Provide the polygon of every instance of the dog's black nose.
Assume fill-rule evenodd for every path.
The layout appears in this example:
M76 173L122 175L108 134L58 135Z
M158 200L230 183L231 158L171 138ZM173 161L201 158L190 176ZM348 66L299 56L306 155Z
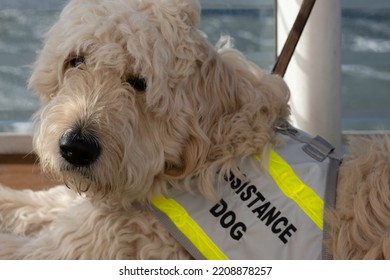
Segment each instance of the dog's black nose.
M81 132L81 130L74 130L70 129L65 132L59 141L60 153L63 158L68 162L74 166L81 167L90 165L97 160L101 152L101 148L98 141L95 137Z

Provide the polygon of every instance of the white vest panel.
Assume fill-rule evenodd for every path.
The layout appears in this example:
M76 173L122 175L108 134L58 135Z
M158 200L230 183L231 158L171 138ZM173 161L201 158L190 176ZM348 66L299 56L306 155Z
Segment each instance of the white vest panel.
M326 156L319 159L312 155L313 151L308 143L307 136L298 131L296 135L302 136L306 140L288 135L278 134L284 144L273 151L284 160L300 181L290 188L290 181L281 188L282 183L275 181L275 176L261 168L259 160L254 156L243 161L237 160L237 166L242 174L225 174L223 181L216 184L219 201L214 202L208 201L199 194L194 194L172 190L165 199L172 199L180 205L192 219L224 254L229 259L322 259L323 223L323 215L327 184L329 183L329 167L332 159ZM186 234L181 233L176 220L167 226L178 240L187 239ZM275 163L275 167L279 178L291 181L289 172L280 171ZM158 203L154 203L158 217L166 215ZM184 244L192 243L196 252L202 245L195 245L193 241L184 240ZM200 258L202 254L195 254L194 258ZM308 153L303 151L309 147Z

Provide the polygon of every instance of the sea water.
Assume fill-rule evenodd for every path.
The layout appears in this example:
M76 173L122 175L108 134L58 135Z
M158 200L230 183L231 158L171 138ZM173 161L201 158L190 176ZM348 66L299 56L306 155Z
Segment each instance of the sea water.
M371 0L368 5L343 7L342 15L342 122L344 130L390 129L390 10L388 5L383 6L383 1ZM37 52L41 47L44 34L55 21L67 0L0 0L0 132L22 132L27 127L23 124L29 120L39 106L38 98L26 89L26 84L31 71L31 66L35 59ZM275 61L274 13L272 0L262 0L270 4L255 10L240 9L236 10L222 9L205 9L202 14L201 28L208 36L211 43L216 43L221 35L231 35L235 40L235 46L244 52L246 56L270 72Z

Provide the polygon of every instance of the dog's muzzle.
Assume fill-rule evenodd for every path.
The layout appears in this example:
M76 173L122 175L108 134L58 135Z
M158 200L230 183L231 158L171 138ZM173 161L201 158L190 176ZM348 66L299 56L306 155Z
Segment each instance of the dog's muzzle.
M85 167L90 165L95 162L98 158L101 152L101 148L97 138L87 133L83 133L80 129L69 129L62 136L59 141L60 154L66 161L76 167Z

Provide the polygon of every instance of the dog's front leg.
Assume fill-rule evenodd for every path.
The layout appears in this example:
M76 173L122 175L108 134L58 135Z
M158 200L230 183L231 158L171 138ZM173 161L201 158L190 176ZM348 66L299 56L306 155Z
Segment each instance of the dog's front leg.
M50 225L34 236L25 237L8 234L0 234L0 259L129 259L190 259L189 255L175 239L167 232L165 228L151 213L140 210L132 209L124 210L116 209L109 205L94 205L89 200L85 200L80 203L74 205L59 215Z
M20 247L27 243L29 239L28 237L15 235L6 233L0 233L0 260L13 260L20 259L20 256L16 253L19 251Z
M91 220L96 218L92 213L94 209L90 203L83 198L79 199L69 190L62 187L56 187L47 191L39 192L33 192L27 191L19 192L8 188L0 189L0 196L3 203L7 194L10 199L20 195L19 203L24 203L18 208L11 208L16 206L15 200L9 199L7 200L8 207L0 207L6 213L3 225L13 229L13 232L8 231L0 234L0 260L43 259L79 259L81 254L88 246L92 248L99 247L93 240L93 233L95 225ZM18 212L27 212L28 220L20 216ZM20 234L14 234L29 230L30 235ZM62 207L53 207L54 202L60 203ZM17 217L13 220L10 213ZM84 246L80 247L79 242L83 242Z
M5 187L0 186L0 232L21 235L29 235L37 232L50 223L61 212L72 204L72 202L79 199L75 193L62 186L58 186L47 190L35 192L31 190L27 190L19 191Z

